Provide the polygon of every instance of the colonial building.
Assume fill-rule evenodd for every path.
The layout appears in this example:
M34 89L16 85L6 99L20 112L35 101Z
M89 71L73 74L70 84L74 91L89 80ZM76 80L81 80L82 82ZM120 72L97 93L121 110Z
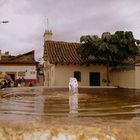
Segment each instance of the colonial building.
M80 86L105 86L106 84L106 74L107 76L106 66L101 64L97 63L95 59L91 57L87 60L82 59L78 54L77 55L76 49L80 44L81 43L76 43L60 41L53 41L52 38L52 32L46 30L44 34L44 70L45 80L44 85L49 87L60 86L58 87L64 86L68 86L70 76L71 77L76 77ZM115 67L111 67L109 68L110 72L110 85L113 86L118 86L128 88L140 88L140 57L138 56L135 61L133 61L129 60L126 64L127 65L123 65ZM89 65L86 64L91 64Z
M60 41L52 41L52 32L50 31L45 31L44 36L44 42L45 40L44 47L44 70L45 80L44 85L50 87L57 86L61 87L62 86L68 86L70 76L71 77L76 77L80 86L98 86L103 85L102 80L103 79L106 77L106 67L103 65L90 65L88 66L84 64L85 62L85 60L81 59L81 57L77 54L76 49L79 45L79 43L72 43ZM93 61L95 60L91 58L91 59L87 61Z
M13 80L16 81L19 77L21 77L19 78L24 77L26 85L30 84L28 83L33 83L31 84L36 85L37 79L37 71L36 73L37 65L38 63L35 61L34 56L34 51L33 51L23 54L15 56L11 56L8 52L4 53L5 54L0 53L0 74L4 73L5 74L10 75Z

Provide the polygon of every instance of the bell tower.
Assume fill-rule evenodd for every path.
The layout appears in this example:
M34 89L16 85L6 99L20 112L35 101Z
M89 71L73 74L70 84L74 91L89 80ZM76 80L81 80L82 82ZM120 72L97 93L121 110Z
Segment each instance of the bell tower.
M44 36L44 42L47 41L48 41L52 40L52 36L53 34L51 29L50 31L49 24L49 19L47 17L47 29L45 29Z
M53 40L52 39L52 34L53 36L52 30L45 30L44 35L44 42L47 41Z

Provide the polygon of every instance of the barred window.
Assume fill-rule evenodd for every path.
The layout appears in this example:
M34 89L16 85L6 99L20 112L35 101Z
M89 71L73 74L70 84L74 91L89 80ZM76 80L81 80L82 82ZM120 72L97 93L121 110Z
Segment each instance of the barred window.
M81 80L81 72L79 71L74 71L74 76L77 80L78 81L80 82Z

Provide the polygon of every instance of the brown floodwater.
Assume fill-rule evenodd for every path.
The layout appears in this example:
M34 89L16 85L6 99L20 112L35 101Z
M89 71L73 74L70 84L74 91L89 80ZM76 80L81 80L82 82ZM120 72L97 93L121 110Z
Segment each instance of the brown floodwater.
M40 140L139 140L140 138L140 90L135 90L116 88L107 88L109 89L101 88L79 88L79 92L78 95L69 95L69 91L65 88L61 89L62 88L49 89L41 87L32 88L28 88L11 88L0 91L0 139L5 140L23 140L27 139Z

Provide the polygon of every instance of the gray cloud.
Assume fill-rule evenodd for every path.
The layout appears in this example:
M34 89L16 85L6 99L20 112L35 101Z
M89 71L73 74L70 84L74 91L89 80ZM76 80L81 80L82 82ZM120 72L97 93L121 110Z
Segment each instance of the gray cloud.
M79 41L80 36L87 34L96 34L100 36L102 32L108 31L113 33L117 30L132 30L136 38L140 38L140 28L139 30L140 22L140 16L139 18L140 11L139 7L140 1L136 0L131 1L129 0L72 0L27 0L0 0L0 14L1 20L5 19L10 21L9 24L0 24L0 49L5 51L9 51L13 54L23 53L34 49L37 57L42 57L43 51L43 34L46 27L47 29L47 17L49 20L49 26L53 31L53 40L74 41Z

